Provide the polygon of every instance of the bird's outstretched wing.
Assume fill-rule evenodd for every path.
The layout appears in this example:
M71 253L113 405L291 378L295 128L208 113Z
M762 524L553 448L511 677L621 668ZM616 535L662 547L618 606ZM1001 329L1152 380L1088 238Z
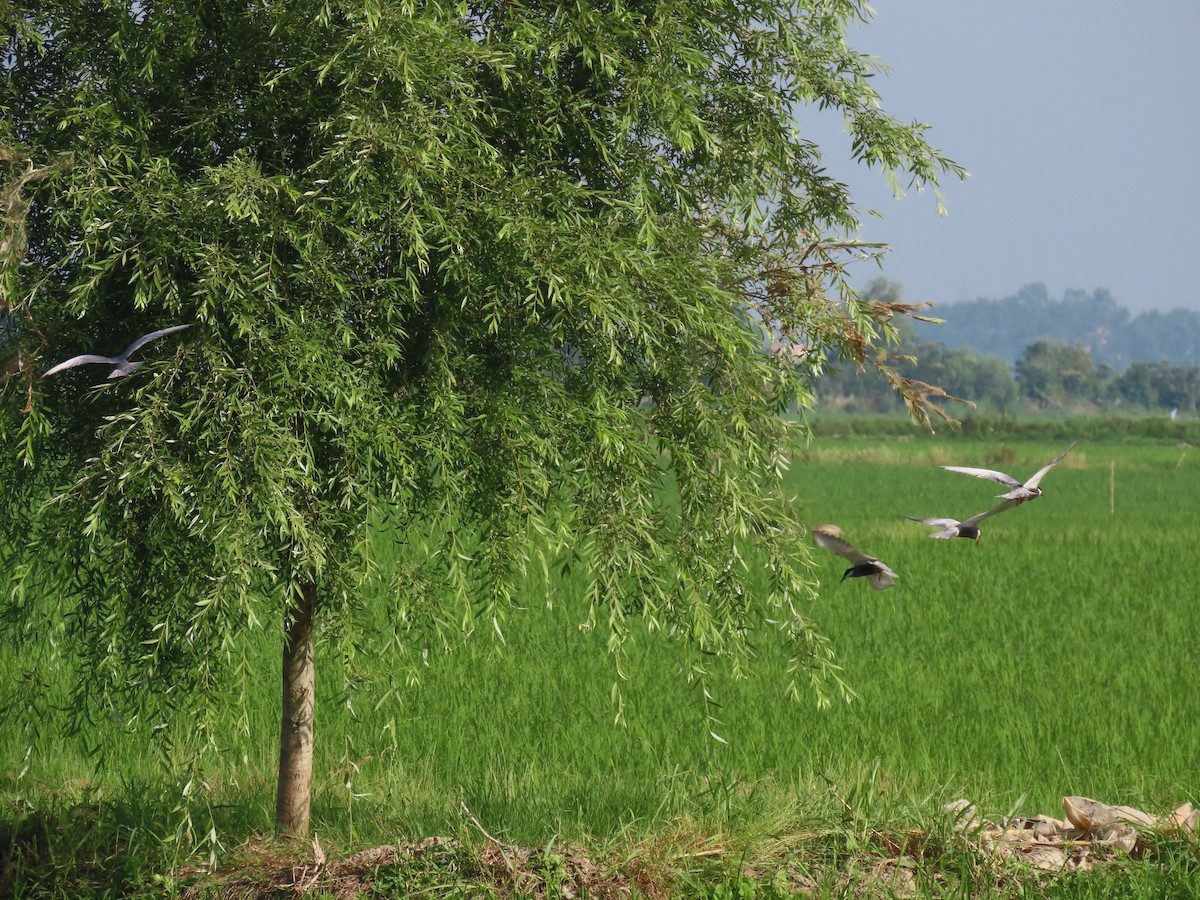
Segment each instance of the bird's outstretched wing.
M926 518L906 516L906 518L932 527L943 528L949 528L956 527L961 524L958 520L947 518Z
M1021 483L1005 473L994 470L979 468L956 466L941 466L944 470L966 474L976 477L990 480L1011 488L1018 488L1023 487Z
M1015 507L1019 504L1017 500L1009 499L994 507L982 513L977 514L960 523L963 526L972 526L977 524L987 518Z
M822 531L814 530L813 537L817 544L827 550L848 560L856 565L875 563L879 561L863 553L844 540Z
M44 379L61 371L86 364L100 364L115 365L120 361L115 358L91 354L83 354L68 359L54 366L42 374L41 378Z
M188 324L173 326L151 332L140 337L133 342L125 349L121 355L120 359L127 359L135 352L146 344L163 336L192 327L191 323Z
M1040 481L1053 467L1059 463L1072 448L1076 445L1077 441L1073 441L1069 446L1052 460L1040 469L1025 483L1025 487L1032 489L1037 488Z

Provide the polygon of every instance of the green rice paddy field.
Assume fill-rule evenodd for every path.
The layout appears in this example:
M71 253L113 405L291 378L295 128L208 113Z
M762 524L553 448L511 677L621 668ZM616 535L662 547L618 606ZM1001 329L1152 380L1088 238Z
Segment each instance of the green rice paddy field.
M529 587L525 612L511 615L503 649L481 632L449 655L432 658L420 686L383 700L363 691L346 707L332 647L319 647L316 831L346 846L462 831L465 805L487 831L513 843L620 840L683 819L742 829L783 809L839 810L891 823L928 819L942 804L966 796L988 813L1060 814L1063 795L1080 794L1163 813L1200 795L1200 450L1175 440L1083 440L1043 482L1045 496L984 523L981 546L965 540L936 541L904 515L965 517L990 507L998 485L937 469L937 464L986 465L1026 478L1070 441L900 437L823 438L797 454L788 481L809 523L838 523L848 539L900 573L897 587L877 593L862 578L839 583L844 561L815 548L812 555L821 590L810 615L832 640L855 700L826 709L787 700L785 655L766 639L748 680L715 680L718 727L706 721L701 696L680 674L686 659L679 645L661 634L639 637L626 667L624 724L614 725L613 670L602 633L580 631L583 614L570 583ZM180 784L159 778L145 734L125 735L117 726L90 736L109 745L107 768L99 775L77 741L47 736L27 760L24 736L8 725L0 737L0 800L37 807L70 792L119 798L150 790L166 805ZM229 726L225 751L204 763L209 812L230 841L270 827L277 746L277 643L261 645L261 690L229 698L250 729Z

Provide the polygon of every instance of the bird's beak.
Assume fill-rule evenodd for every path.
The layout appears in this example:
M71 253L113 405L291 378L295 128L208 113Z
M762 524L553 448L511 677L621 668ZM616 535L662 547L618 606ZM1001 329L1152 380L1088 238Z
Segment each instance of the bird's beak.
M980 539L981 538L977 537L974 542L977 549L980 545Z

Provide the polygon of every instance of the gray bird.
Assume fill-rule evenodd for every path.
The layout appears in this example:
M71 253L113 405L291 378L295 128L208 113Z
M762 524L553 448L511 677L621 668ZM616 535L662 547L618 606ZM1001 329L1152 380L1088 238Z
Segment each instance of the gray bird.
M851 577L867 577L871 585L877 590L882 590L892 586L899 576L885 564L878 559L861 552L843 539L841 529L834 525L819 525L812 529L813 538L819 546L850 561L853 565L844 572L841 582Z
M108 376L109 379L127 376L143 365L143 361L132 361L128 358L144 345L163 336L192 327L191 323L161 329L142 336L129 345L119 356L111 357L92 354L83 354L67 359L48 370L40 377L43 379L67 369L86 364L103 364L115 366Z
M991 480L1012 489L1006 493L995 496L1020 503L1042 496L1042 492L1039 486L1041 480L1078 442L1074 441L1070 445L1050 462L1041 468L1023 484L1005 473L989 469L954 466L940 466L946 470L971 475L975 477Z
M922 518L909 516L905 518L939 529L928 536L937 539L946 539L959 537L974 540L977 546L979 545L981 532L978 526L980 522L989 517L1017 506L1021 501L1009 499L997 506L985 512L973 516L961 522L950 518Z

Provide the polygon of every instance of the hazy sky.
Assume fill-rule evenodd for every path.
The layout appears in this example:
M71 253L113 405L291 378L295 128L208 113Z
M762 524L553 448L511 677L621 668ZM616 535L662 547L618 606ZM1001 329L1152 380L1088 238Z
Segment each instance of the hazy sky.
M839 120L801 119L803 132L826 148L828 171L851 185L859 206L882 211L884 219L868 219L861 236L894 246L882 274L902 284L904 299L940 302L1012 295L1024 284L1042 281L1056 298L1066 289L1107 289L1130 310L1200 308L1200 109L1195 45L1200 41L1200 0L1007 0L990 4L955 0L875 0L876 18L850 35L854 48L880 58L895 71L876 80L886 110L903 120L930 123L929 141L972 173L968 181L943 183L949 216L938 217L932 194L912 192L897 203L878 173L854 170ZM865 267L856 284L880 273Z

